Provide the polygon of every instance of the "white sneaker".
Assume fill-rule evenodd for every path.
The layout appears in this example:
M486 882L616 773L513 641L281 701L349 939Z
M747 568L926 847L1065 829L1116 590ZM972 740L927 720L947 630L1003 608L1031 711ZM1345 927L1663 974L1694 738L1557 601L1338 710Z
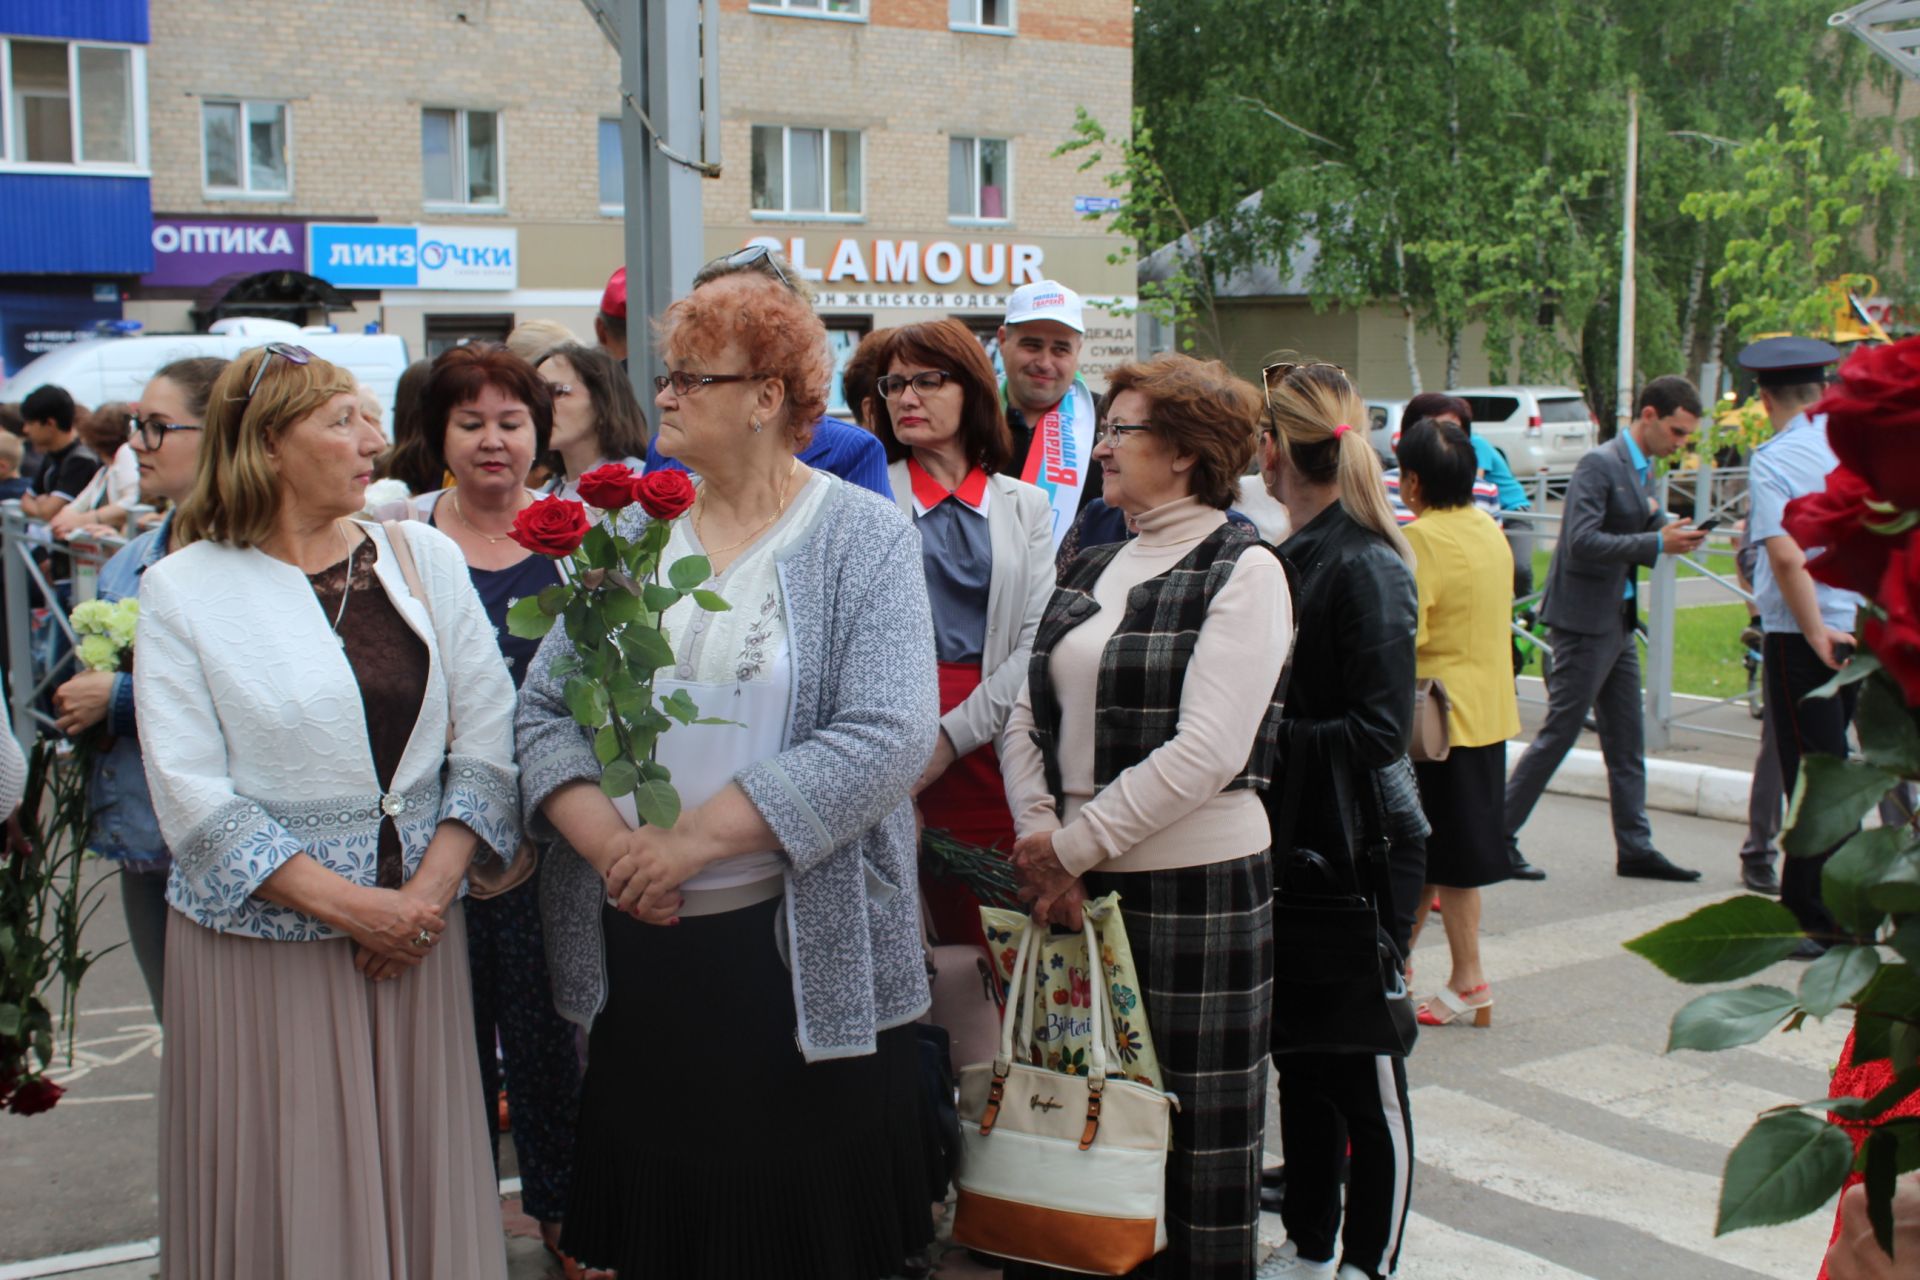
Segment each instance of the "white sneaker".
M1334 1259L1316 1262L1301 1258L1293 1241L1287 1240L1281 1243L1267 1261L1256 1270L1256 1280L1336 1280Z
M1372 1280L1362 1269L1351 1264L1343 1264L1333 1280Z

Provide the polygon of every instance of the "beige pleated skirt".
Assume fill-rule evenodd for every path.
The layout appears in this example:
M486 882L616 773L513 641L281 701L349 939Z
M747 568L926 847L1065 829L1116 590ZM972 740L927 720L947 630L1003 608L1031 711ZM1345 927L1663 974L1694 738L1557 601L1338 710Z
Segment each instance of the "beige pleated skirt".
M161 1275L180 1280L506 1280L502 1221L479 1091L463 907L454 905L439 943L424 963L395 981L373 984L354 969L350 941L275 942L217 933L170 911L167 940L160 1129Z

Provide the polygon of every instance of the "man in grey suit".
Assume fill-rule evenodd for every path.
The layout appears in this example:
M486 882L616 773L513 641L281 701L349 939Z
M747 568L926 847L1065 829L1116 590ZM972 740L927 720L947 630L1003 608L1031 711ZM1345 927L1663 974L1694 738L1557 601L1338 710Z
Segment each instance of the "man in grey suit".
M1516 839L1547 783L1577 739L1589 708L1597 720L1608 776L1618 875L1678 881L1698 881L1701 872L1676 866L1654 848L1647 812L1641 689L1636 641L1636 566L1653 566L1659 555L1692 552L1707 535L1659 510L1650 493L1650 461L1680 451L1699 424L1702 408L1697 389L1683 377L1654 379L1640 393L1628 431L1583 456L1571 479L1542 609L1552 648L1546 721L1510 775L1505 794L1505 826L1511 858L1521 860Z

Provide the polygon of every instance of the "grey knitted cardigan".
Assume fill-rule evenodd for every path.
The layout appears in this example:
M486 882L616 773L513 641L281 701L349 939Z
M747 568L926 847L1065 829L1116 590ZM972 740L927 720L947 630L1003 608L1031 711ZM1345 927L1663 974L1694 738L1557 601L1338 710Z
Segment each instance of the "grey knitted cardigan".
M792 663L791 703L784 749L734 777L776 835L787 862L784 922L797 1018L796 1041L808 1062L873 1053L877 1031L913 1021L931 1004L921 947L916 831L908 792L933 751L938 729L935 651L918 534L896 505L829 475L832 490L778 564ZM515 728L528 831L546 841L540 874L542 917L556 1004L563 1015L586 1026L605 1004L607 988L601 918L605 887L597 872L538 815L538 806L561 785L601 776L589 734L570 717L551 665L567 648L564 628L556 627L538 649L521 692ZM636 506L623 515L621 532L632 537L646 522ZM676 976L661 972L644 979L670 983Z

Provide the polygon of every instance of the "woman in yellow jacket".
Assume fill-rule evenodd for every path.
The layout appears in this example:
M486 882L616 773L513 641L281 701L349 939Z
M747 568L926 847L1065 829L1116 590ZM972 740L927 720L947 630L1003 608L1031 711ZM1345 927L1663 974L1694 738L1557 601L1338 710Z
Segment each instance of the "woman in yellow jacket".
M1510 878L1511 870L1500 825L1504 807L1505 743L1520 730L1508 641L1512 601L1513 558L1500 527L1471 501L1477 463L1469 437L1460 426L1428 418L1405 431L1399 447L1403 499L1418 517L1403 530L1415 552L1418 595L1417 676L1438 679L1447 690L1450 751L1445 761L1415 765L1423 806L1433 831L1428 843L1427 888L1421 897L1415 937L1437 890L1453 967L1449 982L1418 1010L1423 1025L1443 1025L1467 1018L1480 1028L1491 1024L1492 995L1480 960L1481 887Z

